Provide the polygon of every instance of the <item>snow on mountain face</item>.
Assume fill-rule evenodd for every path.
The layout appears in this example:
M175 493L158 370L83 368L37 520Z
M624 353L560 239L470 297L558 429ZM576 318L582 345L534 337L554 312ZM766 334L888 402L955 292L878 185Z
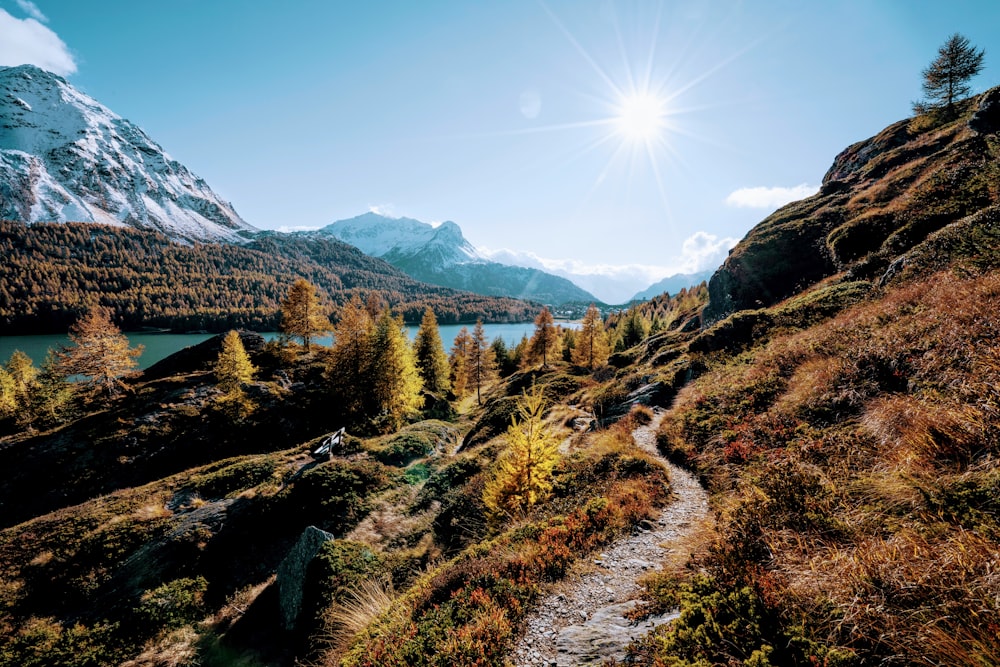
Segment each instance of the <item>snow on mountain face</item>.
M173 239L207 241L240 241L242 233L256 231L212 191L205 182L169 156L139 128L71 86L63 78L30 65L0 68L0 218L26 222L55 221L94 222L157 229Z
M484 258L478 252L464 237L458 225L448 221L436 226L409 218L392 218L373 213L367 213L350 219L338 221L319 230L320 234L335 237L358 248L367 254L378 257L393 256L411 256L431 252L443 263L440 268L459 264L483 262Z

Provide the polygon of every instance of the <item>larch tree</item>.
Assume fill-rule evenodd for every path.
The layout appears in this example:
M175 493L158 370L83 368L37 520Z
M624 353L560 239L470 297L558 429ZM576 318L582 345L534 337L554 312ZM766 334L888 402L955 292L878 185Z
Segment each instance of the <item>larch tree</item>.
M507 447L499 459L493 474L484 487L483 501L492 518L506 517L519 518L525 517L532 507L547 498L552 488L552 473L559 460L559 442L544 424L545 399L544 394L536 385L530 392L523 392L518 407L518 415L513 418L505 436Z
M214 369L218 385L224 392L229 393L241 390L242 386L252 381L254 375L257 371L256 367L253 365L237 331L231 330L225 336Z
M451 388L450 369L447 356L444 350L436 318L432 309L428 306L425 311L414 341L414 350L417 366L425 389L434 393L441 393L446 392Z
M18 400L16 383L14 379L4 366L0 366L0 418L5 418L15 415L19 405Z
M360 415L364 412L365 404L370 402L370 376L372 345L375 327L374 321L366 307L358 295L354 295L351 300L339 309L337 323L333 329L334 342L330 355L330 364L328 370L333 388L338 395L346 412L351 415Z
M543 367L547 367L549 358L555 354L559 338L552 315L547 306L543 308L534 321L535 331L529 342L528 350L531 361L541 360Z
M90 310L71 326L69 332L70 346L64 346L56 353L58 372L65 376L86 376L88 386L101 388L111 395L115 395L123 385L121 378L132 371L137 365L137 358L142 354L143 346L130 349L128 340L111 320L108 310L98 307Z
M309 351L312 338L323 335L331 330L329 319L324 313L317 294L315 286L305 279L299 278L293 284L281 305L282 319L280 327L283 335L301 339L305 352Z
M985 50L978 50L963 36L955 32L938 50L938 56L929 66L922 71L923 81L922 88L926 99L913 103L913 111L918 114L936 110L943 110L947 116L952 116L954 104L968 96L971 91L969 80L981 71Z
M393 428L398 428L404 420L419 414L422 403L422 381L418 372L413 352L404 329L402 319L394 317L387 307L375 323L372 345L372 388L378 411L377 418Z
M50 351L41 365L31 397L30 419L49 423L56 423L62 420L72 405L73 389L59 369L58 360L55 354Z
M39 372L28 355L19 350L15 350L4 367L14 381L15 392L19 406L24 407L28 405L31 393L36 383Z
M592 370L603 365L607 362L610 352L606 332L599 309L591 303L582 321L581 327L576 336L576 345L573 351L573 362Z
M235 330L231 330L224 337L221 350L215 364L214 370L218 384L223 393L218 402L224 412L237 419L242 419L249 415L257 406L246 396L243 386L251 381L257 370L252 364L239 335Z
M465 395L468 390L468 355L473 341L467 327L463 326L454 339L449 360L451 371L451 377L452 389L456 396L460 397Z
M493 348L486 336L482 321L478 320L471 335L466 358L467 386L468 390L475 390L478 404L482 406L481 393L483 388L496 378L496 363Z

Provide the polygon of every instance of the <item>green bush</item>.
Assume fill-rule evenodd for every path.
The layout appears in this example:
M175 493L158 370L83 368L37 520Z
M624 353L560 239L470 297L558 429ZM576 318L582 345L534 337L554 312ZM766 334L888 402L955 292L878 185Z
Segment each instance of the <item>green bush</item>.
M192 477L190 484L193 491L203 498L221 498L260 485L273 477L276 467L276 462L271 456L249 460L239 461L213 472Z
M202 576L195 578L181 578L163 584L143 594L135 612L143 625L173 629L198 621L205 613L204 595L208 587L208 583Z

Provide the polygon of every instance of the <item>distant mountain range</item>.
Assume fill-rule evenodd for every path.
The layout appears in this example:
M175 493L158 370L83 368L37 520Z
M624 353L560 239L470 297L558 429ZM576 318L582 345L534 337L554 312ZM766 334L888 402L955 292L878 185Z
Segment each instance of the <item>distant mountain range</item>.
M491 296L508 296L539 301L553 305L598 302L597 298L568 280L537 269L506 265L486 259L464 236L459 226L451 221L433 225L409 218L393 218L371 212L350 219L338 221L314 232L301 232L305 236L332 237L353 245L366 253L383 259L415 279L434 284Z
M87 222L158 231L173 241L246 244L263 233L246 222L200 178L168 155L143 130L80 91L59 76L30 65L0 68L0 219L22 222ZM432 225L408 218L394 218L368 213L298 236L340 240L356 247L368 255L382 259L418 281L488 296L528 299L552 305L585 304L602 300L576 283L577 279L624 300L627 286L588 275L557 274L523 261L497 261L476 249L453 221Z

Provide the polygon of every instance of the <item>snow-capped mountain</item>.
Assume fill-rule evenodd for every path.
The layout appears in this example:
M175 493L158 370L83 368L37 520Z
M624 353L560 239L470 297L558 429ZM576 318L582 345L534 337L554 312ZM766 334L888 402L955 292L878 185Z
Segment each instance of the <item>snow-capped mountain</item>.
M490 296L509 296L557 305L573 302L594 302L596 297L568 280L537 269L506 265L487 259L465 238L459 226L451 221L433 225L409 218L393 218L371 212L349 219L339 221L310 234L336 238L355 246L367 254L382 258L416 279L430 283Z
M0 67L0 218L25 222L54 221L94 222L157 229L173 239L189 241L238 241L256 230L240 218L231 205L217 196L204 181L172 158L141 129L79 91L61 77L31 65Z
M464 237L460 228L455 222L447 221L436 226L407 217L393 218L370 212L350 219L338 221L320 230L322 234L333 236L358 248L367 254L384 258L391 255L406 257L417 253L434 255L435 263L443 268L456 264L487 261Z

